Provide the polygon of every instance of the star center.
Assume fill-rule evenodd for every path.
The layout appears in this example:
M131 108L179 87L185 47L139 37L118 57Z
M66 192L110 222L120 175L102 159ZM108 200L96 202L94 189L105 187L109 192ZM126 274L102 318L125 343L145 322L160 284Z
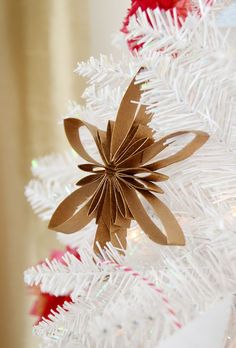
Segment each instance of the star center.
M116 169L113 167L105 167L105 171L108 176L115 176L116 174Z

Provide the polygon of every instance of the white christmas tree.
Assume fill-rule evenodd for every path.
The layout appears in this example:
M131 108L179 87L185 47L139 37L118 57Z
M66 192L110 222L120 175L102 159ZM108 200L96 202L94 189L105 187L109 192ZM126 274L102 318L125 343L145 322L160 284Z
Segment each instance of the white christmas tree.
M165 193L162 198L174 214L182 228L186 239L186 246L162 246L150 241L137 224L133 224L128 232L128 245L124 256L109 243L99 255L94 253L92 243L96 229L94 221L81 231L69 235L58 233L58 240L78 250L81 261L69 253L65 254L63 264L57 260L49 261L25 271L25 281L29 286L37 285L44 291L58 296L70 294L74 303L68 303L35 326L34 333L42 337L42 347L156 347L213 305L221 298L234 293L236 288L236 224L236 104L235 73L230 49L227 43L227 33L222 34L216 23L217 14L223 3L209 5L199 2L195 8L180 25L176 12L155 10L141 11L130 21L128 39L135 39L142 46L137 54L124 53L122 59L115 61L112 56L103 56L78 64L75 72L88 79L88 86L84 93L85 107L72 102L66 117L78 118L105 129L108 120L114 120L124 92L139 68L144 67L137 76L136 81L142 84L141 104L146 106L147 112L153 115L150 125L156 132L158 139L170 133L186 130L199 130L207 132L210 136L208 142L197 152L186 160L164 168L163 172L171 179L160 184ZM49 220L60 202L75 190L75 184L84 173L76 167L82 160L70 149L66 154L49 156L34 161L32 168L34 178L26 187L26 195L36 213L44 220ZM93 143L84 133L84 142L91 153L96 152ZM172 143L171 151L176 151L185 141ZM154 219L152 211L147 206L147 210Z

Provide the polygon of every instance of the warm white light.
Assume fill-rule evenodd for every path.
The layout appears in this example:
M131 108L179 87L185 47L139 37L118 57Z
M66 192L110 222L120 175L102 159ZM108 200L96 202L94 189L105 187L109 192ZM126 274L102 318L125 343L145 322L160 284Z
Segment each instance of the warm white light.
M235 206L231 208L232 215L235 217L236 217L236 206Z
M136 228L132 228L128 230L128 234L127 235L129 240L133 240L133 241L139 238L142 233L142 230L138 227L134 227Z

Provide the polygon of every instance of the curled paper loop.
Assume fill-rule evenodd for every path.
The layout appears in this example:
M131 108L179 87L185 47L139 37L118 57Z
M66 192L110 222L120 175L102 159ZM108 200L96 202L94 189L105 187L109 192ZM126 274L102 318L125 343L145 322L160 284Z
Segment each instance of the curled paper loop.
M153 139L153 131L148 125L150 118L145 112L145 108L139 104L140 96L140 87L136 84L134 77L123 98L115 122L109 121L105 132L86 122L72 118L65 119L64 124L67 137L74 150L87 162L78 166L83 171L89 174L77 182L79 188L65 199L57 208L50 221L49 228L63 233L72 233L80 230L95 218L98 225L95 238L94 248L97 252L96 242L100 243L101 247L105 246L106 242L111 241L114 246L119 246L117 237L125 249L126 245L126 234L132 220L136 220L145 233L156 243L164 245L185 245L185 240L183 232L175 217L169 209L156 195L165 193L156 183L169 179L167 175L155 171L188 158L204 144L209 137L207 133L200 131L179 131L166 136L159 140ZM81 127L86 127L91 134L103 163L100 163L91 157L83 146L79 131ZM151 162L161 152L180 137L191 133L194 137L177 152L165 158ZM149 203L164 227L164 232L156 225L146 211L140 199L140 194Z
M75 232L81 229L87 225L94 217L87 214L88 208L88 203L84 205L88 198L90 198L96 189L98 183L94 181L83 186L75 191L71 194L58 206L51 219L49 223L49 228L55 230L59 229L60 232L69 233ZM78 210L78 207L82 207Z
M70 144L72 147L80 156L82 158L86 161L99 165L99 163L88 154L81 141L79 131L81 127L86 127L87 129L91 134L95 142L97 141L97 128L94 126L86 122L73 118L68 118L64 120L64 129Z

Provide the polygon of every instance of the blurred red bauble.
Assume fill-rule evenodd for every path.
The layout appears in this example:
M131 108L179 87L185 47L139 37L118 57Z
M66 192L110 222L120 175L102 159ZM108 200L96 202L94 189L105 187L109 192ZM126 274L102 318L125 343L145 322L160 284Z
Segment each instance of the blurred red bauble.
M31 293L37 297L30 311L30 315L36 316L38 318L34 325L37 325L43 318L48 319L49 319L49 314L50 316L52 310L56 311L58 306L62 307L65 302L65 301L71 303L72 301L70 297L71 296L56 296L41 292L40 288L36 286L35 285L32 289L31 287Z
M125 34L129 34L128 28L131 16L137 16L137 12L139 8L146 13L148 8L152 10L158 8L165 11L170 10L170 11L176 8L177 18L181 17L182 19L186 18L189 11L191 11L191 4L190 0L132 0L131 5L132 6L128 9L128 13L123 22L123 27L122 25L121 31ZM136 44L138 38L133 38L135 39L128 40L128 46L131 51L139 50L144 44ZM147 13L147 18L150 24L151 23Z
M65 296L56 296L48 293L42 292L39 286L33 286L30 290L30 292L37 297L30 311L30 314L37 317L36 325L44 318L48 320L52 310L56 311L58 306L62 307L65 302L73 303L72 302L71 298L69 293ZM64 264L63 256L65 255L65 251L57 250L53 250L50 255L50 261L54 259ZM66 252L72 254L80 260L80 256L76 250L66 246ZM40 262L41 265L44 262Z

